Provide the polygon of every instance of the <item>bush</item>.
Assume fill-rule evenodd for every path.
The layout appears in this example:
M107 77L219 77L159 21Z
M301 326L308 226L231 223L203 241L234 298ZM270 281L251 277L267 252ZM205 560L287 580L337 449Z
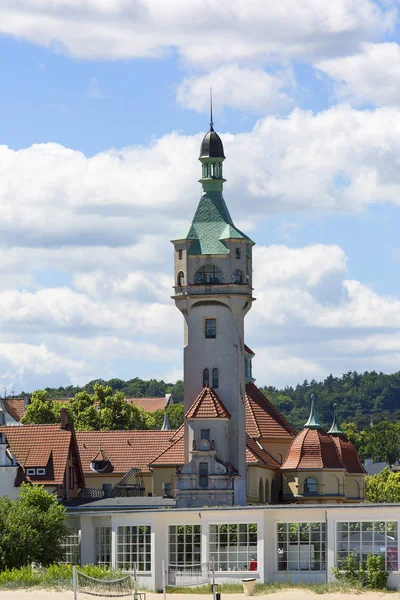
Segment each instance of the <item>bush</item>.
M63 588L72 589L72 565L68 564L54 564L44 568L36 568L31 566L9 569L0 572L0 589L9 588L42 587L55 588ZM86 565L78 568L83 574L99 579L114 579L126 575L126 573L115 571L109 568L96 565Z
M368 555L365 568L360 564L354 552L350 552L345 561L343 561L340 567L333 568L332 571L337 580L350 584L348 585L365 587L369 589L387 589L387 584L388 574L384 568L384 558L380 555Z

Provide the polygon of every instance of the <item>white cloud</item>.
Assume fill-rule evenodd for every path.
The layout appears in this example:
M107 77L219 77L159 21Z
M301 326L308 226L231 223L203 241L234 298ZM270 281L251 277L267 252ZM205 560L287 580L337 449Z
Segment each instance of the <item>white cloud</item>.
M220 109L225 106L229 106L239 110L250 111L260 114L265 114L286 108L292 104L292 100L286 92L289 89L294 87L294 78L290 71L282 71L272 74L266 72L260 69L241 68L236 65L226 65L209 73L201 75L188 77L180 85L177 92L177 101L186 108L192 108L199 112L207 111L209 106L208 101L209 90L212 86L215 104Z
M174 133L155 140L150 146L108 151L89 158L75 151L53 144L36 145L18 152L0 147L0 324L4 346L0 346L0 382L28 388L86 380L93 376L158 377L180 372L184 321L172 302L172 247L169 240L189 225L199 197L197 152L201 136L184 136ZM275 212L330 210L353 212L377 202L400 203L400 179L397 164L400 148L400 110L395 108L361 112L344 105L318 114L297 110L286 118L267 117L259 121L253 131L238 135L222 134L226 152L226 198L235 222L241 221L245 230ZM282 246L264 247L259 243L254 252L255 303L246 321L247 342L261 353L259 383L283 384L353 369L392 369L399 355L400 299L381 296L363 282L348 279L346 254L339 246L318 244L299 249Z
M362 40L374 38L394 24L395 13L391 7L385 8L369 0L337 0L333 2L322 2L318 0L238 0L234 1L205 0L144 0L133 2L122 0L61 0L14 0L0 6L0 33L26 39L37 44L51 47L57 52L68 52L75 56L87 58L117 58L158 56L174 48L189 62L205 65L244 60L262 59L268 56L311 56L332 55L356 48Z
M400 46L395 43L382 43L378 44L366 43L360 53L347 56L332 58L320 61L315 64L316 68L334 80L335 84L335 93L340 100L348 101L356 105L361 105L366 103L379 106L400 105Z

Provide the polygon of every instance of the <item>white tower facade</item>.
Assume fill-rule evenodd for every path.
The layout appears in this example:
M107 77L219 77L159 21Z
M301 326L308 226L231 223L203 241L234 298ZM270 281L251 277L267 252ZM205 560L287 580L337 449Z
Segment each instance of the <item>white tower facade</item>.
M222 167L225 159L222 141L214 130L211 122L209 131L203 139L199 160L202 164L202 195L188 233L180 239L174 240L175 293L173 297L184 318L184 391L185 413L188 411L204 387L212 388L230 415L227 435L213 441L217 457L228 457L228 465L236 474L234 478L234 505L246 505L247 490L245 388L245 370L244 319L252 304L252 240L236 228L232 220L222 194L224 181ZM190 462L192 450L186 422L185 437L185 462Z

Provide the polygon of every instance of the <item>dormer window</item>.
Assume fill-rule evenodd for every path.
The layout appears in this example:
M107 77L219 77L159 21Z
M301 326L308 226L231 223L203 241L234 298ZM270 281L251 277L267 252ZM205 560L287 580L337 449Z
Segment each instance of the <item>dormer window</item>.
M34 468L27 468L26 470L26 474L29 476L33 476L36 475L36 469Z
M36 471L36 475L40 476L44 476L46 473L46 469L44 468L37 468Z
M99 472L100 472L106 469L109 463L109 461L105 460L93 460L91 464L92 471L93 470Z

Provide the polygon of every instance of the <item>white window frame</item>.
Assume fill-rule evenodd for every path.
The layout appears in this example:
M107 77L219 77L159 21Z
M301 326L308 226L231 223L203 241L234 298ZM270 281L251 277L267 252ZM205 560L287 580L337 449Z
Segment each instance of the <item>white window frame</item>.
M36 471L36 475L45 475L46 473L46 469L44 468L37 468Z
M202 561L202 527L200 523L188 523L184 524L180 523L178 524L172 524L168 526L168 538L167 542L168 546L168 567L169 569L173 568L180 569L190 568L191 569L198 566L201 567ZM187 553L186 548L186 530L184 533L184 547L183 551L184 559L184 563L179 563L177 559L174 564L171 560L171 528L176 527L192 527L192 562L186 561L186 557ZM194 558L194 551L195 547L194 536L199 535L199 551L198 553L199 559L195 561ZM176 556L178 556L178 543L177 538L180 534L176 531L175 535L176 537ZM198 534L193 531L195 527L199 528Z
M94 528L95 532L94 540L95 542L95 564L101 566L105 566L112 567L112 526L97 526ZM109 560L104 560L107 555L109 556Z
M215 573L248 573L257 574L260 570L260 566L259 562L261 557L259 544L260 538L260 525L257 521L249 522L244 522L227 523L215 522L210 522L208 525L208 558L210 562L214 557ZM229 534L228 532L227 549L226 553L220 551L219 542L216 542L217 550L215 552L211 549L212 537L211 527L220 527L223 526L237 526L237 534L238 536L242 533L239 528L245 526L247 529L246 535L248 539L246 549L241 552L246 553L246 557L240 558L240 545L237 546L237 557L235 562L237 566L242 562L247 563L247 569L238 569L234 570L230 569L230 565L234 562L229 560ZM254 525L257 527L257 538L254 547L250 547L249 542L249 526ZM251 560L256 560L257 564L257 569L253 571L249 571L249 564ZM228 570L224 571L219 569L219 564L222 562L226 562ZM220 555L226 554L226 559L221 559ZM255 554L256 558L251 558L251 554ZM212 555L216 553L216 557Z
M400 573L399 546L399 521L395 519L385 519L381 520L377 519L362 519L364 520L350 521L343 521L339 520L335 521L335 537L334 558L335 566L338 566L338 543L344 541L343 539L339 540L338 530L340 525L347 523L360 523L360 558L362 555L362 523L385 523L385 538L387 535L387 523L395 523L397 527L397 540L393 543L393 547L396 551L397 557L397 569L388 571L391 574ZM387 539L385 539L385 567L387 571L388 557L387 552L388 548ZM370 542L373 548L375 543L375 532L373 527L372 534L372 539ZM348 553L350 550L350 540L348 540Z
M146 573L150 574L152 570L152 526L149 524L136 524L132 525L118 525L116 531L116 561L117 569L122 571L133 572L133 564L136 564L136 569L138 573ZM131 537L133 534L133 529L137 529L136 534L137 538L140 535L139 528L144 528L143 534L145 538L142 551L138 539L135 544L126 544L124 538L120 543L120 530L123 530L123 536L125 537L129 529ZM131 548L128 554L132 558L128 561L125 560L126 548ZM120 561L120 546L122 546L124 559ZM130 568L126 570L125 565L129 561ZM135 553L137 558L136 563L133 559ZM145 559L140 560L141 555L143 555ZM144 568L140 568L141 563L143 563ZM145 558L149 555L149 559ZM148 540L145 539L148 535Z
M287 521L281 520L275 522L275 573L326 573L327 569L327 552L328 548L327 539L327 526L325 521ZM320 524L319 534L320 554L325 553L325 558L319 560L320 564L325 564L325 569L314 570L310 568L311 564L311 557L309 560L309 569L300 569L301 556L300 547L301 547L300 530L297 543L298 549L297 566L298 566L297 570L292 570L288 568L285 570L279 570L278 549L280 543L285 543L279 541L278 530L278 525L287 525L289 527L291 524L304 525ZM309 551L311 549L311 530L308 542ZM288 533L288 537L286 541L287 547L289 549L289 531ZM325 543L324 550L322 550L322 544ZM287 559L287 565L289 562Z
M68 528L69 532L63 543L63 547L66 549L64 561L60 561L64 564L75 564L79 565L80 563L81 534L81 530L77 528ZM76 554L76 560L73 559L73 555L74 551Z
M36 469L34 468L27 468L26 470L26 474L29 476L35 475L36 473Z

